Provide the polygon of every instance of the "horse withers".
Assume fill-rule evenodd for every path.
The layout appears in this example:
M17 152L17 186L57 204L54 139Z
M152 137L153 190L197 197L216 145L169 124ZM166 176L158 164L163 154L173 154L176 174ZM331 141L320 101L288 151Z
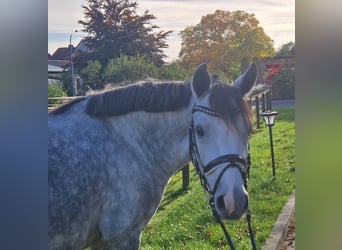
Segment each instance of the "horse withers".
M250 108L243 99L250 91L255 83L257 72L255 63L231 85L222 83L209 75L205 63L195 69L191 82L172 82L164 83L148 82L129 85L78 99L49 113L48 120L49 133L48 144L48 180L49 184L48 197L48 221L49 249L83 249L87 247L94 249L139 249L141 231L153 216L161 200L165 186L172 175L189 161L194 158L213 195L213 203L219 217L223 219L239 219L248 207L248 195L245 188L246 180L245 174L249 135L252 128Z

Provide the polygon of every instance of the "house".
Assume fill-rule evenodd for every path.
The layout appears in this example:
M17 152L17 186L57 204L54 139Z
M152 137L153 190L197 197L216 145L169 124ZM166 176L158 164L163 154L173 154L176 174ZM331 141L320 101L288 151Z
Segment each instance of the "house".
M52 55L48 54L48 63L55 66L64 68L70 66L70 55L72 54L74 58L76 52L77 53L88 52L89 50L85 44L83 38L78 44L75 48L72 44L67 47L61 47L56 50Z
M69 47L63 47L59 48L51 55L48 54L48 64L59 67L64 68L68 67L70 63L70 58L71 52L74 53L75 49L72 45L67 46Z
M49 82L55 82L61 79L62 76L64 71L69 69L71 65L71 54L73 58L75 54L76 53L81 52L85 52L89 51L89 50L82 39L75 48L72 44L67 47L62 47L58 48L51 56L48 52L48 78ZM74 74L74 78L76 82L77 83L82 84L82 80L78 75Z
M61 79L64 69L60 67L50 64L48 64L48 82L56 82Z

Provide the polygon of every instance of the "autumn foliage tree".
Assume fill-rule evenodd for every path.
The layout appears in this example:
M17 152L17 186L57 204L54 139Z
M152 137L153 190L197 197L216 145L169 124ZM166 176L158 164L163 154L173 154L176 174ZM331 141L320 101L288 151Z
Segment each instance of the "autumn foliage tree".
M187 27L180 32L182 40L181 50L179 55L182 63L185 67L193 67L202 62L206 62L211 71L219 75L223 75L231 80L235 79L251 62L253 58L273 56L275 52L272 39L266 35L262 27L259 26L259 22L256 18L254 14L250 14L243 11L236 11L232 12L220 10L217 10L213 13L202 17L200 23L196 25Z
M164 56L162 49L168 47L165 40L171 31L156 31L159 27L151 23L156 17L147 10L141 15L136 14L137 2L132 2L128 0L87 0L88 6L82 6L84 13L84 19L78 22L84 26L82 31L89 34L85 39L85 43L90 51L82 58L83 61L92 60L98 60L102 65L106 65L109 59L116 58L122 55L132 56L141 55L149 59L157 65L161 65L165 62L163 60Z

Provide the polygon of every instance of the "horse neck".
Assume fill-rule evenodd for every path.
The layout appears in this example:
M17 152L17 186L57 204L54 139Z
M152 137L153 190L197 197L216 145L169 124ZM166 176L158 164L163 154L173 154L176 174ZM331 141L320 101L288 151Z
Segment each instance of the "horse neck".
M145 167L152 167L154 173L161 177L162 175L167 179L174 173L190 161L189 150L189 128L191 120L191 109L193 105L191 101L188 106L180 110L172 112L155 113L139 112L132 113L126 116L125 120L126 128L129 126L127 136L135 145L133 150L137 150L137 152L141 152L143 156L148 162Z

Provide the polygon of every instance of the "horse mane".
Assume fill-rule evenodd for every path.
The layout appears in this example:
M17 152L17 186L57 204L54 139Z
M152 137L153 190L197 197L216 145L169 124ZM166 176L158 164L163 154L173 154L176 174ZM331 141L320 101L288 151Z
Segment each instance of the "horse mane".
M253 113L250 105L246 102L238 89L231 85L216 81L211 89L211 93L209 99L209 103L212 109L223 117L232 117L238 113L242 114L245 119L251 124L253 119Z
M147 82L142 83L138 83L116 88L112 90L89 96L89 99L85 108L86 113L91 116L102 117L106 117L123 115L130 112L137 111L143 111L156 113L161 112L173 111L178 110L188 105L192 94L190 84L189 82L171 82L167 83Z
M143 111L156 113L161 112L175 111L185 107L189 104L192 93L191 91L190 82L143 82L119 87L103 92L75 99L49 112L52 115L57 115L63 113L75 104L83 100L88 99L85 109L85 113L91 116L98 117L106 117L123 115L135 111ZM253 113L249 105L243 99L239 91L231 85L213 79L214 83L211 90L209 101L211 108L221 115L231 117L237 111L241 112L251 122L253 117Z

